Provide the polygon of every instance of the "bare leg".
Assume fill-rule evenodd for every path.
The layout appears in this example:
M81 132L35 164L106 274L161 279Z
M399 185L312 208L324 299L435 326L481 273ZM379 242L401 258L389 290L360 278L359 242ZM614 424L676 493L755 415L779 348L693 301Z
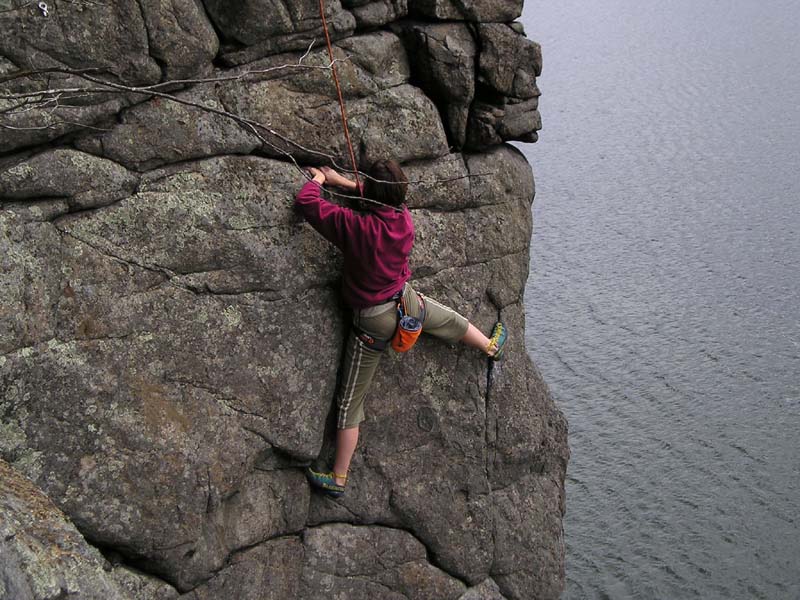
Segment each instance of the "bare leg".
M492 351L488 351L488 348L490 341L483 333L470 323L466 333L460 341L468 345L479 349L490 356L495 352L493 347Z
M359 435L359 425L353 427L344 429L338 429L336 435L336 456L333 470L335 474L347 475L349 469L350 463L356 447ZM337 485L344 485L346 480L345 478L335 477Z

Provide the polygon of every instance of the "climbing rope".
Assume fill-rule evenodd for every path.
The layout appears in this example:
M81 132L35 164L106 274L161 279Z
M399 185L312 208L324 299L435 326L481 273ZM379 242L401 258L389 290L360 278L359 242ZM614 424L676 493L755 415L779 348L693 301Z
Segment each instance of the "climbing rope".
M363 191L360 184L358 174L358 169L349 131L345 105L336 69L335 61L326 19L325 12L324 0L319 0L320 12L323 28L326 40L332 74L338 97L346 142L349 150L351 160L357 188L361 197L363 197Z
M359 179L359 173L352 143L349 132L345 104L341 88L336 69L336 61L334 56L326 18L324 0L319 0L320 14L326 41L332 74L338 98L343 126L344 133L349 152L356 184L359 195L358 197L341 193L335 195L345 198L357 199L388 208L398 212L402 212L402 209L365 197ZM466 177L479 177L486 176L486 174L470 174ZM456 177L442 181L449 181L459 179L462 177ZM410 184L427 182L422 181L420 182L407 182ZM394 183L392 182L382 182L385 183Z

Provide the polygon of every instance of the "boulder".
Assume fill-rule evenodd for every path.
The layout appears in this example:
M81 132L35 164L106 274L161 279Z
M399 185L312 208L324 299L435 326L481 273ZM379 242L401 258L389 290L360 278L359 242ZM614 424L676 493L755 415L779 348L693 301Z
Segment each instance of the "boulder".
M262 145L258 135L235 120L220 113L226 111L217 95L216 85L204 84L174 95L175 101L157 97L120 112L116 125L105 133L84 136L75 143L81 150L106 157L136 171L148 170L165 164L223 154L248 154ZM164 131L170 131L166 137Z
M8 210L0 210L0 295L3 300L0 304L0 356L19 348L28 346L53 337L57 318L52 309L61 293L59 269L54 267L53 261L58 259L61 253L59 235L49 223L30 221L24 216Z
M250 46L266 40L281 40L288 36L313 35L321 33L322 22L319 10L319 2L312 0L305 0L289 3L273 0L247 0L233 4L218 0L205 0L204 4L215 24L228 40L232 40L242 44ZM338 0L333 0L326 3L326 19L336 24L343 10ZM344 35L349 35L353 30L345 30ZM283 47L282 51L298 49Z
M139 0L148 36L149 54L162 67L162 79L167 80L178 80L188 78L208 71L219 49L219 40L200 0Z
M478 74L478 80L502 95L519 99L529 99L540 95L536 86L536 77L540 76L542 71L542 63L541 46L506 24L489 23L491 24L479 24L477 28L481 47Z
M474 180L468 171L463 156L457 153L451 153L439 158L419 161L412 161L403 165L403 169L410 182L406 198L408 206L412 208L425 208L441 211L453 211L473 206L471 199L471 184Z
M408 14L408 0L378 0L374 1L366 0L343 0L343 6L351 11L356 21L357 28L364 29L378 27L397 20Z
M534 142L542 122L538 110L539 90L535 82L542 68L540 45L526 38L516 24L494 23L466 24L458 23L434 24L412 21L404 21L392 26L403 40L410 58L413 79L436 103L444 120L451 145L457 148L479 150L513 140Z
M76 105L62 104L55 105L54 101L45 101L41 110L31 111L23 109L17 110L18 102L0 100L0 127L3 131L0 151L10 151L42 144L74 132L102 129L99 124L132 103L128 96L117 96L111 97L107 94L102 96L92 96L98 102L91 104L80 104ZM86 82L77 78L53 78L65 88L77 86L86 87ZM19 93L19 87L5 86L0 83L0 94L8 93Z
M516 102L501 98L495 103L476 101L473 105L469 118L466 147L474 150L498 145L505 140L514 140L532 143L538 141L538 132L542 126L541 118L538 108L538 97L528 100Z
M307 528L302 535L271 540L236 555L227 566L207 582L181 597L186 600L210 600L218 598L236 598L242 600L283 600L287 598L310 600L324 596L347 598L353 600L370 600L374 598L436 600L462 598L467 586L428 562L426 548L408 532L380 526L358 526L346 524L332 524Z
M479 149L512 140L535 142L542 125L538 105L539 91L536 80L542 69L541 50L539 44L529 40L520 31L508 25L495 23L477 25L481 49L479 63L476 97L469 115L466 148Z
M154 576L142 572L134 568L120 564L113 565L110 573L119 588L128 594L131 600L178 600L179 592L173 587L164 581ZM108 569L108 562L104 568Z
M315 43L324 43L322 21L317 0L303 0L292 2L285 2L281 0L249 0L233 3L222 0L205 0L205 5L214 23L231 44L225 48L224 59L228 65L241 65L268 55L297 50L305 50ZM325 15L331 39L336 40L352 35L357 23L352 14L343 9L339 0L330 0L325 5Z
M132 85L158 82L162 73L157 62L150 54L147 26L138 3L123 3L99 4L84 2L74 3L48 4L47 17L35 3L20 5L17 9L0 11L0 24L5 33L0 40L0 53L19 70L53 67L96 68ZM171 30L165 27L163 33ZM200 11L196 5L193 10Z
M496 583L490 578L475 586L474 586L467 590L458 600L506 600L505 596L502 595Z
M470 107L475 93L475 61L478 50L474 39L467 25L457 23L439 24L431 24L416 22L405 22L396 26L396 30L401 34L414 67L414 75L418 83L437 104L443 116L451 142L457 148L462 147L466 140L466 131Z
M561 523L564 507L563 482L544 474L520 480L492 494L492 504L495 510L495 548L498 555L492 569L492 577L504 595L509 598L528 598L531 590L535 590L538 598L560 598L564 571L562 557L565 551L564 533ZM542 547L535 540L548 539L547 547Z
M295 54L268 58L233 72L227 85L203 84L175 94L175 101L158 97L122 112L118 123L105 134L83 136L76 144L82 150L109 158L133 170L142 171L171 163L223 154L246 154L258 149L270 156L285 159L290 153L295 160L346 165L349 161L336 92L328 70L320 67L328 63L327 53L317 51L306 56ZM447 153L447 140L435 105L419 89L406 83L409 73L403 46L395 35L383 32L348 39L337 47L337 57L344 61L337 66L346 99L350 131L359 164L368 164L378 158L392 156L401 161L441 156ZM430 132L422 139L414 133L421 130ZM161 135L168 127L170 136Z
M109 205L132 194L138 183L139 178L115 162L66 148L45 151L0 169L0 202L23 201L36 201L42 199L63 198L69 210L82 210Z
M359 600L367 600L378 597L395 599L412 598L427 600L457 598L464 590L464 584L429 564L425 547L408 532L377 526L356 526L344 524L335 524L306 529L302 537L305 550L300 597L309 600L328 594Z
M209 579L188 592L180 596L180 600L219 600L225 598L241 600L273 600L300 599L301 581L305 549L298 536L288 536L265 542L232 555L225 567L216 573Z
M141 192L100 212L71 214L45 226L61 237L56 316L59 328L39 334L36 342L6 354L0 372L7 393L2 406L14 413L5 423L16 432L17 446L6 451L22 458L31 446L39 451L29 470L93 541L122 548L133 559L148 564L183 589L210 575L233 550L304 526L308 489L300 473L268 465L269 471L254 471L256 458L274 450L308 460L320 447L323 423L319 418L330 398L341 340L341 328L332 291L303 292L330 278L331 263L325 269L325 248L311 231L299 232L286 194L269 193L269 186L299 188L300 176L287 165L260 159L243 159L229 167L241 183L229 204L207 187L211 177L226 190L237 180L226 176L225 165L160 175ZM264 254L273 242L285 254L287 242L297 245L284 269ZM331 334L315 342L313 358L295 347L321 329ZM281 327L299 309L317 316L289 331ZM234 339L245 355L226 350L222 339ZM24 399L25 413L15 413L10 406ZM304 256L313 257L317 268L304 268ZM302 375L308 371L318 374L312 382ZM281 360L269 358L279 348ZM277 504L266 501L274 492ZM263 272L275 282L259 278Z

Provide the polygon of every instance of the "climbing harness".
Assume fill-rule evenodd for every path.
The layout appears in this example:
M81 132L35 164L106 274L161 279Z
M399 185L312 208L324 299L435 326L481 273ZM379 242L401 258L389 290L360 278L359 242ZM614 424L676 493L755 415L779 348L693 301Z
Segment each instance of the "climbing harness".
M325 14L324 0L319 0L320 12L324 32L330 61L330 65L338 98L345 137L349 151L357 188L360 194L363 198L363 191L359 182L357 165L349 131L345 105L336 69L335 60Z
M425 319L426 309L424 298L421 294L416 294L419 307L419 317L408 316L404 296L405 287L388 301L396 301L397 323L396 328L391 338L387 340L375 338L354 324L353 329L355 336L368 348L372 350L382 352L390 345L397 352L401 353L408 352L414 346L422 331L422 326Z
M369 349L381 352L385 350L391 343L391 339L385 340L376 338L367 333L362 329L354 324L353 325L353 330L356 337ZM386 300L386 302L399 302L402 297L405 286L402 289Z

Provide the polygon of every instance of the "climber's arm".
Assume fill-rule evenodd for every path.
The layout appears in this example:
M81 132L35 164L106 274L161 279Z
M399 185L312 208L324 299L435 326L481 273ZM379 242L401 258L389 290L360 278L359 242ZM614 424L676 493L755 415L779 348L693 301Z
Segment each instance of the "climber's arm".
M357 216L351 209L337 205L322 198L321 193L321 186L325 181L325 175L318 169L312 168L308 171L313 175L313 179L305 184L298 193L295 200L295 207L301 212L312 227L339 248L343 249L347 240L353 236L357 227Z
M351 191L357 190L357 183L345 177L330 167L322 167L321 170L325 178L325 183L332 185Z

